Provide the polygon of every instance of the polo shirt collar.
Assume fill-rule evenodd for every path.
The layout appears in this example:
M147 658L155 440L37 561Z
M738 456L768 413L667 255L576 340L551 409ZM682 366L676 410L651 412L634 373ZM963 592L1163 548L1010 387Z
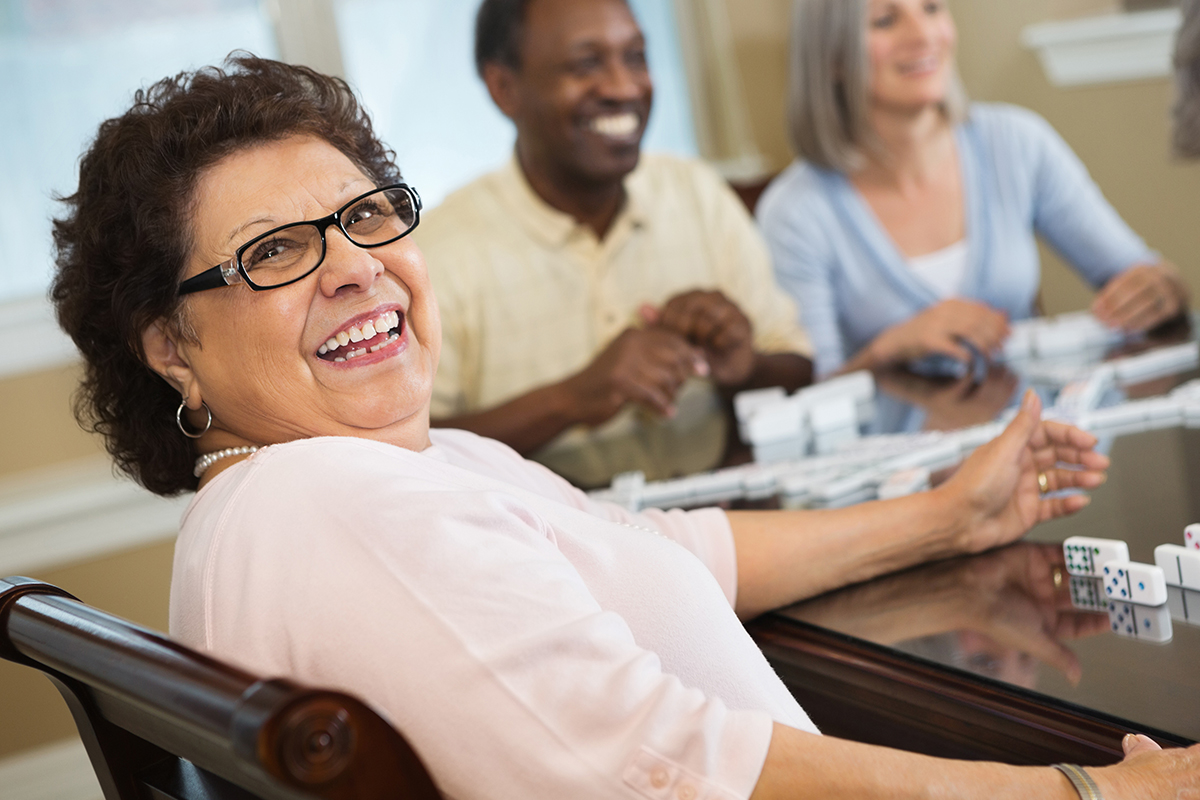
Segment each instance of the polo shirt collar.
M568 214L552 207L537 194L529 183L514 153L500 171L502 182L502 193L514 218L531 236L549 246L562 247L575 235L592 235L591 231L578 223ZM605 239L611 239L616 232L627 226L639 228L647 222L647 201L642 181L636 180L641 164L625 181L626 201L613 223Z

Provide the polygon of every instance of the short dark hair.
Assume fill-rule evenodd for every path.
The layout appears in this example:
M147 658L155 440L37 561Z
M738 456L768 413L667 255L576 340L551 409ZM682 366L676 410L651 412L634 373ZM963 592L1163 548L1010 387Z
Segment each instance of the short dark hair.
M520 47L527 10L530 0L483 0L477 11L475 26L475 43L474 52L477 71L481 78L488 63L499 63L515 70L520 68Z
M67 213L54 221L57 272L50 290L59 322L82 352L86 372L75 405L76 417L85 428L102 434L117 465L149 490L166 496L197 488L198 480L191 472L196 452L175 425L179 394L144 362L142 335L151 324L164 318L187 337L186 307L176 294L191 249L194 191L203 173L227 156L253 146L300 134L321 138L340 151L379 186L400 180L394 154L375 137L367 114L344 81L306 69L235 52L219 67L209 67L167 78L137 92L130 110L104 122L80 164L78 190L66 199Z
M520 70L522 39L530 0L482 0L476 15L474 56L478 74L483 78L485 66L489 63L498 63L516 70ZM627 5L627 0L620 0Z

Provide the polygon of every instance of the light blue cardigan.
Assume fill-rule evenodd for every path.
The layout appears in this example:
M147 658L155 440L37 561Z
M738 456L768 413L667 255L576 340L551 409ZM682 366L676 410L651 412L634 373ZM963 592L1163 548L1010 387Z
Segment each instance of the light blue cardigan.
M1060 253L1094 287L1103 286L1111 277L1136 264L1159 259L1116 213L1067 144L1040 116L1019 107L994 104L973 104L967 121L955 129L964 183L969 254L963 297L979 300L1007 313L1012 320L1030 317L1041 277L1035 232ZM778 281L796 300L814 345L817 374L827 376L885 329L904 321L940 300L909 268L899 250L859 193L842 174L795 161L770 184L758 207L759 220L771 249Z

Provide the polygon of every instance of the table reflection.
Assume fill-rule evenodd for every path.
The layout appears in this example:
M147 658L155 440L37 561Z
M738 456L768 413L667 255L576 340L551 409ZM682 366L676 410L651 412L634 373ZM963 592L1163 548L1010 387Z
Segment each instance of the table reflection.
M1127 721L1125 727L1168 733L1191 741L1200 737L1200 593L1169 587L1166 606L1132 608L1137 620L1151 622L1151 632L1138 636L1113 628L1124 608L1111 615L1102 589L1070 579L1060 545L1070 535L1126 540L1132 561L1154 564L1154 548L1161 543L1181 543L1185 525L1200 521L1200 429L1176 426L1107 437L1102 443L1113 459L1107 483L1092 493L1093 502L1079 514L1036 526L1022 543L976 556L934 563L828 594L778 612L784 616L888 648L911 657L1036 692L1040 696Z
M1057 670L1073 686L1082 678L1082 663L1067 643L1085 637L1107 634L1110 628L1107 610L1081 609L1072 604L1062 551L1058 545L1024 542L973 557L935 563L834 592L783 610L783 615L946 665L1027 688L1037 687L1040 663Z
M1052 408L1065 381L1054 379L1057 373L1083 372L1108 361L1190 341L1194 336L1195 327L1189 316L1168 324L1147 335L1132 336L1102 348L1089 348L1049 358L1015 359L1008 363L992 362L968 369L963 377L929 377L899 368L876 372L875 416L866 427L867 435L929 431L948 431L981 424L996 419L1018 403L1026 388L1035 388L1047 408ZM1120 393L1107 398L1105 404L1160 395L1200 373L1194 370L1121 386Z

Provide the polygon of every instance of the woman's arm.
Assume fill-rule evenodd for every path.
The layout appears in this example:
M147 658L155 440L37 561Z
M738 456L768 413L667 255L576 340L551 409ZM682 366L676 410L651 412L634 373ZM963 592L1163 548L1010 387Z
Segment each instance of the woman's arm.
M1187 312L1190 304L1190 290L1176 267L1168 262L1163 261L1153 264L1139 264L1126 270L1110 280L1099 293L1092 306L1092 312L1100 321L1112 327L1133 332L1150 330Z
M1094 488L1102 483L1109 459L1093 451L1095 437L1069 426L1040 420L1041 402L1030 391L1015 419L998 438L973 453L951 479L935 489L895 500L866 503L842 509L810 511L734 511L728 513L735 541L738 575L737 613L744 619L816 594L923 562L964 553L978 552L1015 541L1037 522L1078 511L1090 501L1085 495L1045 498L1039 491L1038 473L1045 473L1051 489ZM1078 465L1079 469L1056 467L1060 463Z
M1176 268L1151 251L1109 203L1074 151L1046 121L1029 112L1018 112L1009 121L1014 140L1024 140L1032 162L1034 228L1095 287L1102 287L1091 309L1105 324L1130 331L1146 331L1187 311L1191 293Z
M861 369L874 370L907 363L934 354L944 355L969 365L974 357L971 348L985 356L990 356L1002 347L1009 334L1009 324L1005 314L981 302L952 297L936 304L906 320L884 330L850 359L839 371L849 372Z
M804 797L836 798L909 798L959 800L1078 800L1078 794L1062 773L1047 767L1021 767L989 762L972 762L943 759L805 733L776 723L766 762L751 800ZM1148 737L1130 735L1124 740L1125 760L1114 766L1087 769L1106 800L1120 800L1193 797L1200 791L1200 744L1187 749L1162 750Z

